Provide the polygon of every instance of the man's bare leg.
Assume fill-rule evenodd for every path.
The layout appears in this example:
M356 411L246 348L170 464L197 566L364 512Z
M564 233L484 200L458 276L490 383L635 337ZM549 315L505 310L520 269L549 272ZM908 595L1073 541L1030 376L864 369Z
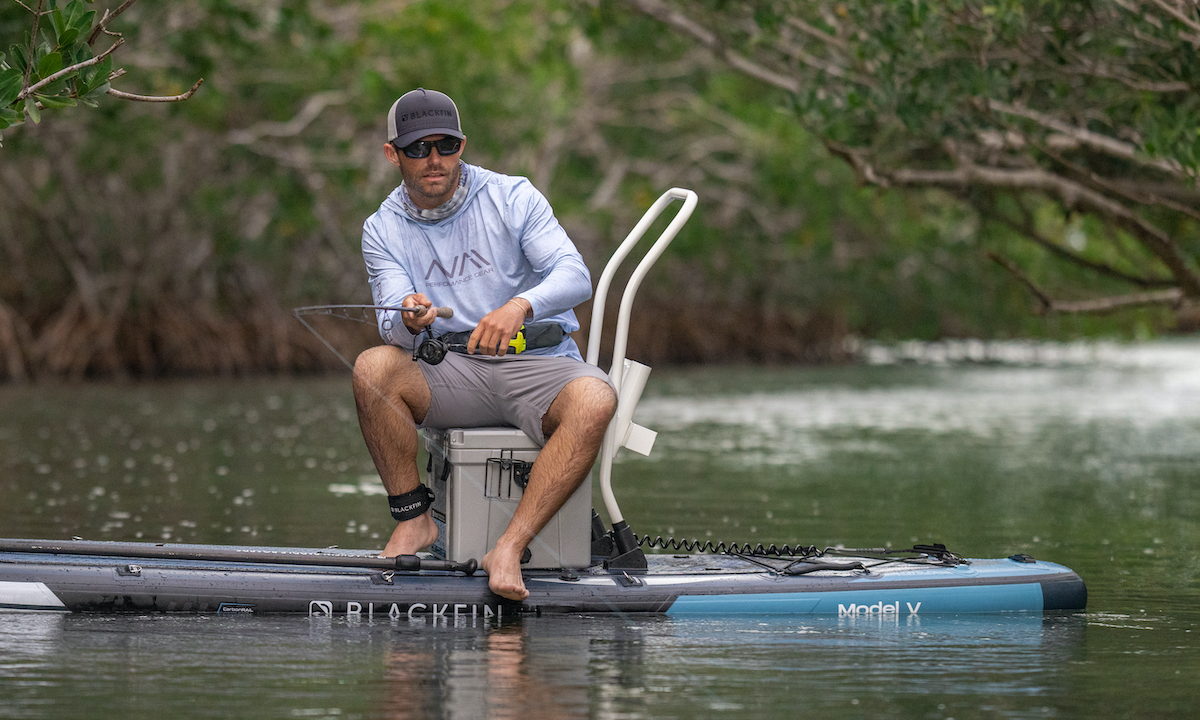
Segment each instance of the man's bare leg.
M493 593L509 599L520 601L528 597L521 573L520 559L526 547L579 487L595 460L608 425L615 411L617 397L604 381L591 377L579 377L568 383L558 395L543 418L543 429L548 438L532 468L528 485L506 530L480 564L489 576L489 586Z
M393 346L385 345L371 348L361 353L354 364L353 387L360 425L366 445L389 495L398 495L415 490L421 482L416 463L419 443L417 425L428 412L431 400L429 388L418 366L405 351ZM415 553L436 541L437 528L428 510L423 515L398 524L382 553L386 557Z

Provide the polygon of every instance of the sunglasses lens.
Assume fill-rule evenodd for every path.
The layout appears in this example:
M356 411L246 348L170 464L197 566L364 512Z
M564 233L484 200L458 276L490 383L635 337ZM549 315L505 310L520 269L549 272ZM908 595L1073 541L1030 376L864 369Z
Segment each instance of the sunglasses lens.
M416 141L400 149L404 155L413 159L420 159L428 157L435 146L441 156L451 155L457 152L461 146L461 139L452 137L445 137L436 141Z
M418 159L427 157L431 151L431 144L424 141L417 141L400 148L404 155L410 158Z

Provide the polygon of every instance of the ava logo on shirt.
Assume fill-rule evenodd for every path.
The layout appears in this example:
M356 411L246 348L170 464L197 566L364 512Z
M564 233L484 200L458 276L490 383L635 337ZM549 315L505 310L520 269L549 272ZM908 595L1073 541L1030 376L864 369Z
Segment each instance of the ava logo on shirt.
M487 274L494 272L494 267L479 253L475 249L454 257L449 270L437 258L432 261L424 277L430 287L456 285ZM434 275L438 271L445 280L429 282Z

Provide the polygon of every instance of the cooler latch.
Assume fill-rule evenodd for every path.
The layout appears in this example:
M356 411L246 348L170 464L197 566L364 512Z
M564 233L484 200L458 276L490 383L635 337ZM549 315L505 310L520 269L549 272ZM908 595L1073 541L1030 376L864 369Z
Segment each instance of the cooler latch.
M513 458L511 450L500 450L501 456L488 458L486 462L487 487L496 489L494 496L499 497L512 497L514 493L511 486L515 484L522 492L527 487L530 473L533 463ZM493 478L495 483L493 487Z

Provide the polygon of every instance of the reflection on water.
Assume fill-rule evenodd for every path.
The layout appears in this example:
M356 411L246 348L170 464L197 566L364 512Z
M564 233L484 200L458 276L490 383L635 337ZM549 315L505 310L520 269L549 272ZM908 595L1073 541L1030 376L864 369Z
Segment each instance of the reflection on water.
M428 642L427 628L419 626L404 645L385 654L384 696L384 717L404 720L430 718L495 718L499 720L516 720L527 717L557 719L589 717L589 638L580 634L580 623L572 623L556 633L531 632L527 624L511 623L482 634L456 633Z
M0 671L8 701L0 713L4 717L87 717L99 707L121 706L166 717L193 717L548 718L700 716L729 712L758 717L788 717L800 696L806 707L828 716L855 717L865 712L910 704L926 708L1000 706L1020 714L1050 703L1069 664L1082 658L1086 622L1080 617L913 618L707 619L680 620L633 617L541 617L495 626L399 621L369 622L308 618L118 617L0 615ZM204 703L193 703L191 692L203 694Z
M1089 582L1089 613L1068 617L778 618L539 617L485 626L295 618L0 615L0 718L225 717L253 718L680 717L1192 717L1200 688L1200 552L1200 342L1080 347L1030 353L908 347L867 365L838 368L713 368L655 371L636 419L660 432L653 456L622 455L614 473L615 491L636 532L718 540L860 546L936 541L976 558L1023 552L1068 565ZM379 547L392 522L358 431L347 379L274 379L0 390L0 536Z

